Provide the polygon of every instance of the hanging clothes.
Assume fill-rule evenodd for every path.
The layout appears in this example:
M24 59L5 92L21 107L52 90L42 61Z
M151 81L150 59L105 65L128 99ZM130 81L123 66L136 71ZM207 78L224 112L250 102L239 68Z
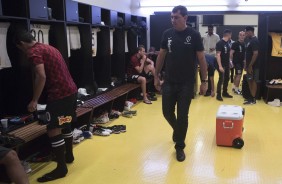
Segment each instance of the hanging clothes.
M97 35L99 31L102 31L98 28L92 28L92 57L95 57L97 54L97 50L98 46L97 43L98 45L97 39Z
M49 35L50 25L35 24L31 24L31 29L30 31L31 33L34 37L37 42L47 44L49 45Z
M0 49L1 47L0 52L0 70L4 68L7 68L12 67L11 62L8 55L7 50L6 44L7 38L7 32L10 25L10 23L8 22L0 22Z
M129 52L128 45L128 41L127 37L128 31L125 31L125 51L126 53Z
M67 26L67 37L68 53L68 57L72 56L71 55L70 50L76 50L81 48L80 34L79 31L78 27L74 26Z
M113 52L113 34L115 30L116 29L111 29L110 32L110 53L112 56Z
M282 33L280 33L270 32L269 35L271 36L272 40L272 49L271 56L276 57L282 57Z

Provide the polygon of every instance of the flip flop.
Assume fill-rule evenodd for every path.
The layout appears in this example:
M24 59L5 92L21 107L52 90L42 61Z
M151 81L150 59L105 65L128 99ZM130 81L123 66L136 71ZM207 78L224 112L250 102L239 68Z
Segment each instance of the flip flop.
M142 101L146 104L152 104L152 102L151 101L147 99L148 100L144 100Z

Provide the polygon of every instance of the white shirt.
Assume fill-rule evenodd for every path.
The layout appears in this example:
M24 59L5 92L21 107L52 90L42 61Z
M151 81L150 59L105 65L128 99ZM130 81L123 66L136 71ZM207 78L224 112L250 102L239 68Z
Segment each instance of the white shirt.
M211 55L215 56L216 54L216 43L220 40L219 35L218 35L214 33L211 35L209 35L208 33L204 35L203 40L204 49L205 53ZM213 49L213 51L209 50L212 49Z

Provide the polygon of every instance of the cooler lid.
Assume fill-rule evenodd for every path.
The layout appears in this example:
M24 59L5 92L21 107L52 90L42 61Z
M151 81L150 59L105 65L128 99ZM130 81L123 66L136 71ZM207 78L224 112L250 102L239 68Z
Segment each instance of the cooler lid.
M243 108L241 106L231 105L221 105L218 110L217 115L216 114L217 119L226 119L235 120L239 120L243 119Z

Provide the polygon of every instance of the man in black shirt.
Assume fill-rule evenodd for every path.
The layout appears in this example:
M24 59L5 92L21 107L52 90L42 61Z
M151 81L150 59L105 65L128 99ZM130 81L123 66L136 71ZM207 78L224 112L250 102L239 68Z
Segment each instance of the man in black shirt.
M223 101L222 96L228 98L233 98L227 91L228 84L229 80L230 72L229 60L230 54L230 48L229 41L231 38L232 34L231 30L227 29L223 31L223 37L216 45L216 57L218 66L219 78L217 86L217 94L216 99L220 101ZM222 83L223 85L223 92L222 89Z
M202 43L200 33L196 31L191 27L187 27L186 23L188 16L187 8L183 6L177 6L173 8L171 15L171 20L173 27L165 31L162 36L161 47L157 60L156 67L156 73L154 83L157 90L161 90L159 75L165 61L166 64L165 69L165 74L164 83L162 86L162 107L164 116L173 129L173 141L175 142L176 156L177 160L181 162L185 160L185 155L184 151L185 145L185 141L188 125L188 114L190 105L194 90L195 77L197 66L196 58L198 58L202 76L202 81L200 89L200 94L205 94L207 89L207 65L205 59L203 44ZM175 107L177 104L177 117L175 114Z
M254 27L248 26L245 28L245 32L246 36L249 40L249 41L246 47L246 64L247 78L252 98L247 100L247 101L243 104L248 105L256 104L256 100L255 98L257 90L257 84L256 82L259 78L259 60L258 56L259 52L259 42L257 38L254 34Z
M244 31L240 31L238 37L238 41L234 42L231 47L230 56L230 61L234 67L235 69L234 84L232 89L235 94L241 94L241 91L239 90L239 86L242 74L244 68L245 56L245 45L244 41L245 37L245 33Z

